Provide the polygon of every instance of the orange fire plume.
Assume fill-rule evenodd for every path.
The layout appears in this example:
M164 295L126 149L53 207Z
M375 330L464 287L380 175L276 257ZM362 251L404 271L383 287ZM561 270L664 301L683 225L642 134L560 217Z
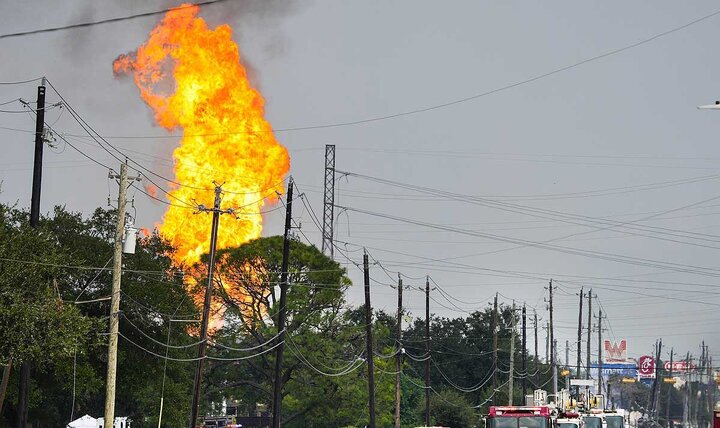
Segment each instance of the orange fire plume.
M266 204L274 202L283 189L283 177L288 173L290 161L287 150L275 140L271 126L264 118L264 100L259 92L250 85L229 25L222 25L212 30L203 19L198 17L199 7L185 4L168 12L163 19L152 31L147 42L131 54L118 56L113 65L115 73L132 75L144 101L153 109L156 121L169 131L183 129L183 137L173 154L176 185L170 184L168 208L159 227L161 235L170 240L177 250L173 261L178 265L190 266L200 261L200 256L209 251L210 215L194 215L187 204L195 202L213 206L213 181L223 185L223 208L236 208L240 219L225 215L221 216L218 238L218 249L237 246L260 236L262 228L261 210ZM197 303L203 296L196 296Z

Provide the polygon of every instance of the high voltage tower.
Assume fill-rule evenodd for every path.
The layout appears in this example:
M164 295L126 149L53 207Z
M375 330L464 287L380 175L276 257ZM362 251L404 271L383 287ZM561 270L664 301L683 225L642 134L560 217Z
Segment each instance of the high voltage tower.
M323 218L322 243L321 252L329 254L332 259L334 256L334 251L333 240L334 234L333 230L334 218L335 167L335 145L325 145L325 164L324 187L324 205Z

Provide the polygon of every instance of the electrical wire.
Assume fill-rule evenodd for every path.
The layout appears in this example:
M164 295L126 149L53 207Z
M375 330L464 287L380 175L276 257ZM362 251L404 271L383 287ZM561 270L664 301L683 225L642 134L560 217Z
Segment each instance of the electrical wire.
M183 362L195 362L204 359L216 361L241 361L257 357L267 353L273 350L285 341L282 341L256 354L241 357L225 358L206 355L205 357L185 358L179 358L167 357L145 348L127 337L122 332L118 332L118 335L136 347L149 354L162 359L166 359L170 361Z
M157 340L152 337L146 333L144 331L131 321L132 320L123 313L121 313L126 322L129 324L137 331L145 337L160 346L165 347L172 349L185 349L198 346L203 343L207 342L207 340L203 340L195 342L190 344L184 345L170 345Z
M194 205L180 199L171 192L167 191L161 186L147 176L149 174L169 183L182 187L203 191L214 192L215 188L208 188L195 186L175 181L157 173L141 164L109 142L86 121L77 112L59 92L52 83L48 80L49 85L62 101L74 119L87 134L91 138L104 150L121 163L124 159L134 164L145 173L146 179L169 197L189 206ZM278 182L265 189L251 192L240 192L224 190L224 193L244 195L253 194L261 194L266 191L271 191L268 196L264 196L259 200L261 201L274 194L278 184L282 183L284 179ZM106 147L106 145L119 154L122 158L118 157Z
M237 348L228 346L218 342L210 342L210 345L216 347L232 351L245 352L256 350L266 346L280 337L282 333L286 331L286 329L283 329L273 337L258 345L253 346L248 348Z
M42 79L42 77L40 77L36 78L27 80L19 81L12 81L0 82L0 85L15 85L29 83L37 81Z
M274 132L281 132L320 129L344 127L388 120L437 110L468 102L517 87L538 81L569 70L636 48L685 29L714 17L720 14L720 10L702 16L683 24L645 38L638 41L585 59L532 77L486 91L446 102L416 109L403 111L391 114L360 119L350 121L276 129ZM116 22L165 13L173 9L163 9L163 10L131 15L127 16L70 25L2 34L0 39L25 36L33 34L45 33L74 28L88 27L112 22ZM197 3L196 5L204 5L216 3L224 0L211 0ZM189 7L194 7L191 5L176 8Z
M458 390L462 392L468 393L476 391L483 388L490 380L492 380L494 367L492 367L486 375L485 379L472 386L468 387L464 387L452 381L441 369L436 363L433 358L432 362L437 372L447 381L449 385Z
M190 314L185 314L177 315L176 313L170 314L164 313L147 305L144 304L133 298L123 290L120 290L121 298L123 296L132 303L140 307L145 310L159 315L164 318L169 319L192 319L197 318L197 314L192 313Z
M0 39L7 38L13 38L37 34L55 32L70 29L83 28L105 24L109 23L120 22L133 19L153 16L166 13L170 11L179 10L194 7L209 5L222 2L227 0L208 0L191 4L187 4L171 8L148 12L139 13L125 16L73 24L61 26L44 28L4 34L0 35ZM39 78L22 82L0 83L1 84L7 84L28 83L39 79Z
M578 248L555 245L515 238L448 226L412 219L350 207L336 206L344 210L356 212L362 214L378 217L435 229L471 236L543 249L573 255L639 266L653 267L680 272L717 277L720 276L720 269L661 261L597 251L586 250Z
M80 292L75 300L75 303L79 303L78 302L80 298L83 294L93 283L100 275L100 274L104 272L109 264L113 259L115 257L110 257L106 263L102 268L98 270L98 272L93 279L90 280L87 284L85 288Z
M350 364L336 372L326 372L316 367L305 358L301 352L295 346L291 339L287 341L289 350L305 365L321 375L328 377L334 377L343 376L348 374L356 370L365 364L365 361L359 358L355 360L350 362ZM290 338L289 334L287 338Z
M640 232L645 232L710 242L720 243L720 236L690 232L662 227L633 224L674 212L699 206L720 198L717 196L672 209L660 212L650 216L635 220L622 222L613 221L603 218L580 215L516 204L475 196L462 194L380 178L362 174L342 171L337 171L345 175L418 192L431 194L457 201L548 220L582 226L595 228L599 231L617 228L636 230ZM622 231L627 234L647 237L692 245L699 245L682 241L678 241L645 234ZM585 232L554 239L549 242L590 232ZM593 223L608 227L593 226Z
M52 127L46 123L45 125L57 136L64 142L84 157L96 164L108 170L112 170L112 168L95 159L79 149L73 144L68 141L64 136L54 131Z

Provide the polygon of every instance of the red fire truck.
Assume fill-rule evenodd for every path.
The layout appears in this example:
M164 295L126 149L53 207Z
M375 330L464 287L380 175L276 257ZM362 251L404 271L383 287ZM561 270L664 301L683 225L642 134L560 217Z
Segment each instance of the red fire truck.
M552 420L556 417L556 411L554 407L548 406L491 406L489 409L489 414L487 418L487 428L553 428Z

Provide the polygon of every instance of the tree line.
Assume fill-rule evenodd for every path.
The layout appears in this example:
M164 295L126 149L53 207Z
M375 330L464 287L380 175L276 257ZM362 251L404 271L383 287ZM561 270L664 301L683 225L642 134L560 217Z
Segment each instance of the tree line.
M72 419L87 414L102 416L104 404L108 322L115 211L99 208L88 218L60 207L41 219L39 228L29 228L27 211L0 204L0 364L10 364L8 387L0 414L0 427L13 427L19 411L19 365L32 362L28 415L35 428L64 426ZM124 257L121 303L116 415L132 417L134 427L157 426L163 395L163 426L184 426L188 418L197 344L198 290L204 283L205 265L175 266L172 262L173 248L155 232L139 238L135 254ZM518 316L508 306L501 305L498 318L498 363L493 365L492 307L487 307L453 318L431 316L431 353L425 356L425 319L408 314L401 339L396 337L396 314L375 310L373 320L377 415L378 426L394 425L396 355L402 355L401 388L401 419L403 427L422 424L425 407L424 363L430 357L431 419L436 425L477 427L490 404L507 404L511 329ZM343 266L322 254L315 246L293 239L290 249L288 311L283 372L283 426L310 427L364 426L368 422L364 308L347 303L345 293L352 285ZM273 380L276 301L282 255L282 237L272 236L218 252L212 312L224 322L215 326L205 367L200 414L218 412L222 402L238 402L240 414L250 415L270 409ZM516 335L514 404L523 402L521 384L525 377L529 390L547 386L550 379L549 367L529 354L526 371L521 370L521 339ZM493 390L492 374L495 370L498 380Z

